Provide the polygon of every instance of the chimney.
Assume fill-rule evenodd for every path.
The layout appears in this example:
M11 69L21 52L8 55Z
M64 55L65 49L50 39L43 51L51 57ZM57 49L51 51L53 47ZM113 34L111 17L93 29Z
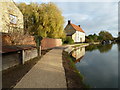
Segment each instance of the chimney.
M79 25L78 25L79 27L81 26Z
M72 21L68 20L68 24L72 23L70 22Z

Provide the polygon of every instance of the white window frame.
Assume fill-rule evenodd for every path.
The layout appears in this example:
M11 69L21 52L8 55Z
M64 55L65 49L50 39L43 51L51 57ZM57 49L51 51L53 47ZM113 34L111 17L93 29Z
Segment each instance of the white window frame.
M9 15L10 17L10 23L15 24L17 24L17 16L11 14Z

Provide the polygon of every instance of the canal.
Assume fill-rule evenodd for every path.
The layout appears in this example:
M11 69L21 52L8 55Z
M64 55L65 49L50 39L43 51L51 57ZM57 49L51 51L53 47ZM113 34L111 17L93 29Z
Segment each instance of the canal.
M109 44L105 45L91 45L86 47L78 48L80 47L73 48L76 50L72 51L71 55L75 64L77 68L84 77L84 83L88 85L93 88L118 88L118 50L119 52L118 48L118 44Z

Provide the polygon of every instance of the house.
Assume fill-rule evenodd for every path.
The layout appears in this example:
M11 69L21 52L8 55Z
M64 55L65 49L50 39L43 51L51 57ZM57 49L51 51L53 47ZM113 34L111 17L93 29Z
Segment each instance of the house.
M85 33L80 26L81 25L76 26L78 25L72 24L70 20L68 20L68 23L66 27L65 28L66 35L71 37L74 41L75 42L85 42Z
M23 21L23 15L16 5L13 1L14 0L1 0L0 3L0 22L1 20L0 25L0 32L6 33L13 32L18 32L23 33L24 22Z

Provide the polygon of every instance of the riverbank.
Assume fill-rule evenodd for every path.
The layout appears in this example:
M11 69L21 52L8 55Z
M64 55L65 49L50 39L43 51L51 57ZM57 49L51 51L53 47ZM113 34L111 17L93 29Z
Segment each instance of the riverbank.
M84 43L72 44L66 44L62 46L66 46L67 48L72 47L72 48L79 47L84 47L88 46L92 44L97 45L95 44L100 44L100 42L94 42L90 43Z
M90 87L88 86L83 83L83 79L84 79L82 75L80 73L76 68L75 65L70 57L70 56L67 52L63 51L62 54L63 66L65 70L65 73L67 85L68 88L86 88Z
M77 69L71 57L70 56L70 52L74 50L74 48L79 47L84 47L88 46L92 44L97 45L95 44L100 44L100 42L96 42L92 43L82 43L69 45L65 45L67 46L67 48L63 50L62 56L63 60L63 66L65 70L66 80L68 89L69 88L90 88L90 86L85 84L83 81L84 80L84 76L81 75L81 74Z
M28 73L29 70L37 63L38 63L38 62L43 55L47 53L49 50L44 50L46 51L42 51L42 55L41 57L38 57L31 60L27 62L23 65L19 65L9 69L2 72L2 77L3 75L2 80L3 88L13 88L17 82L19 82L23 76L27 73ZM79 84L82 83L82 78L82 76L80 80L81 82L79 82L79 78L78 80L79 76L80 76L78 70L77 72L73 63L72 64L72 59L70 62L69 59L70 59L68 54L66 52L64 55L64 53L60 56L62 56L64 64L66 63L66 65L64 67L66 71L65 70L66 76L66 77L68 81L67 84L68 82L68 88L70 88L74 87L78 88L82 87L80 88L87 87L83 84ZM63 47L58 49L62 49L70 47L68 46L72 47L70 46L80 45L82 48L82 46L86 46L90 44L85 43L81 44L83 43L79 44L77 44L65 46L60 46ZM83 86L79 86L78 84L82 85ZM70 78L70 82L69 80Z
M66 47L65 51L69 53L75 49L77 47L84 47L94 44L92 45L100 44L100 42L93 42L91 43L83 43L73 44L63 45L63 47Z

